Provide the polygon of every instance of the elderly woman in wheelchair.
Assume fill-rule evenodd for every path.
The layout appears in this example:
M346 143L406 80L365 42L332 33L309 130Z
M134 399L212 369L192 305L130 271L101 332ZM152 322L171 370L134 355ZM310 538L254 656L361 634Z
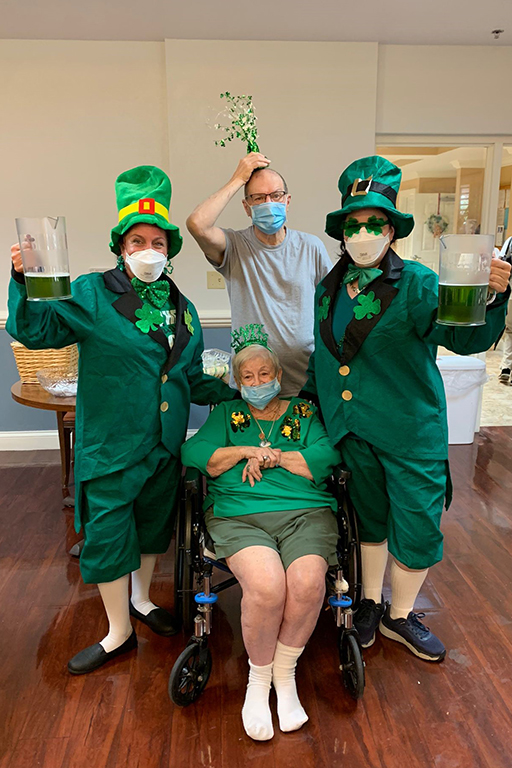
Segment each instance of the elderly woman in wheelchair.
M277 357L268 346L262 326L251 325L234 333L233 373L243 399L239 405L224 403L215 408L202 428L182 448L182 460L185 465L198 468L208 479L208 494L204 505L206 526L214 542L217 556L223 557L242 588L242 633L249 660L249 678L242 715L245 730L254 740L267 740L274 736L269 697L272 682L276 691L279 726L282 731L295 731L309 719L298 698L295 680L296 663L316 624L325 594L325 577L328 565L335 565L338 528L335 514L337 503L325 484L341 457L331 445L313 406L297 398L279 399L281 370Z

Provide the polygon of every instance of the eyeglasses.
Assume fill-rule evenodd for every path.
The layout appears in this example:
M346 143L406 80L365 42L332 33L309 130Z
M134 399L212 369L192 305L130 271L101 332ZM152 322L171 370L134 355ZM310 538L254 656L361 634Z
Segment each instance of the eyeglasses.
M264 193L250 194L245 197L246 201L251 205L257 205L266 202L268 197L272 202L280 202L286 196L287 192L283 190L278 190L271 193L263 194Z
M388 220L384 220L373 215L368 218L368 221L359 221L354 218L347 218L342 224L342 228L347 238L359 233L361 228L365 227L368 233L378 235L382 234L383 228L391 222Z

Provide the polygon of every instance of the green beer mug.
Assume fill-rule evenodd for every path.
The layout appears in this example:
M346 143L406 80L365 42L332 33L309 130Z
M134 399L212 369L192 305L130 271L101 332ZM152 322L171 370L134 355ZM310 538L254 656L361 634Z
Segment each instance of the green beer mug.
M444 325L467 326L485 325L490 269L493 251L494 239L492 235L444 235L440 238L439 289L439 303L437 323Z
M16 224L22 257L28 301L44 301L59 300L71 298L70 276L65 217L44 217L42 218L16 218Z

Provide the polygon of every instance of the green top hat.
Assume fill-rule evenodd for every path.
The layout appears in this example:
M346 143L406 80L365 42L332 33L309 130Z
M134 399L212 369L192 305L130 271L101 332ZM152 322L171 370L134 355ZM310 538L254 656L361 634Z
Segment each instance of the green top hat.
M338 187L341 193L341 209L327 214L325 231L330 236L338 240L343 240L342 223L348 213L366 208L377 208L386 212L395 230L395 237L399 239L408 236L414 227L414 219L412 215L403 213L396 209L396 200L400 185L402 173L399 168L381 156L373 156L359 159L347 167L340 177Z
M171 197L171 182L166 173L154 166L140 166L122 173L116 180L115 186L117 207L119 214L119 223L112 229L110 248L115 254L120 255L119 240L124 233L135 224L142 223L152 224L166 231L168 243L168 257L172 258L179 252L182 246L182 238L179 232L179 228L169 222L169 209Z

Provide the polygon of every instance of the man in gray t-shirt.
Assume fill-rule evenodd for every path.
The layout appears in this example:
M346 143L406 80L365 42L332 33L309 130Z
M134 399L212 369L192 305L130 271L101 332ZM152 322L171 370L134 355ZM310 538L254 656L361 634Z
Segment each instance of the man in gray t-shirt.
M281 175L267 167L270 161L260 153L250 153L241 160L233 176L228 183L197 207L187 220L187 227L200 246L208 260L225 278L231 303L232 329L250 323L263 323L269 336L269 343L278 355L283 368L282 391L283 396L297 395L305 382L307 365L313 346L314 293L316 286L331 269L332 263L321 240L315 236L286 228L285 223L291 196ZM245 187L243 205L253 224L245 230L237 231L216 227L215 222L228 203L241 187Z

